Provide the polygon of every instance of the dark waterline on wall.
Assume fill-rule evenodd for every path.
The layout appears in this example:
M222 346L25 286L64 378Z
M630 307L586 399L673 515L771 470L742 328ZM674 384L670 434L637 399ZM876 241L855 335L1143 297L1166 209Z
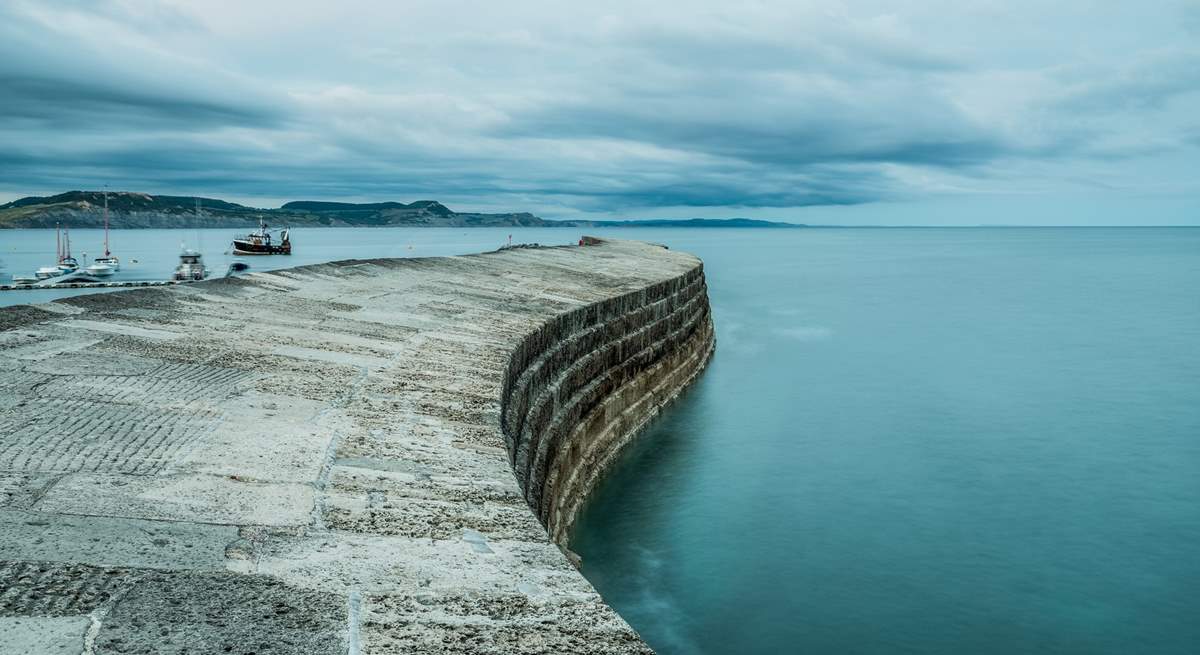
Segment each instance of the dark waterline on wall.
M1195 653L1200 638L1200 390L1200 231L1185 229L849 230L663 235L670 245L704 257L717 329L717 351L709 371L628 452L583 515L573 542L589 579L662 655L693 653Z

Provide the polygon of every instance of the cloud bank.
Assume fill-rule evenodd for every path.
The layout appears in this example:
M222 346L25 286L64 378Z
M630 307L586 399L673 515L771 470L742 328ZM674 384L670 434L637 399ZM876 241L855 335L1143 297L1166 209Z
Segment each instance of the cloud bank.
M1062 208L1071 197L1171 198L1180 217L1198 206L1200 149L1200 3L1188 1L1145 3L922 2L617 2L570 6L555 2L256 2L240 8L221 2L11 0L0 6L0 191L5 197L103 186L166 193L199 193L264 204L295 198L362 200L439 198L467 209L523 209L549 217L758 216L797 220L838 207L922 207L961 198L968 208L995 198L1027 198Z

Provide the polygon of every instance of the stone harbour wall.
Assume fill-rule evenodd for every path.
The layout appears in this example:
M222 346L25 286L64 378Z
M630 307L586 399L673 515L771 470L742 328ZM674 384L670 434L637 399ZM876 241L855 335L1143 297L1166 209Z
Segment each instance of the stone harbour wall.
M703 271L699 265L683 275L616 298L601 301L555 317L525 337L514 352L507 372L502 403L502 425L514 472L531 507L555 541L564 547L577 514L593 487L623 446L692 380L707 362L715 343Z
M639 242L587 240L584 247L518 248L464 257L343 261L172 287L80 296L41 305L0 308L0 653L368 654L415 653L650 653L649 649L569 562L564 546L581 505L620 449L701 371L714 345L702 264L690 255Z

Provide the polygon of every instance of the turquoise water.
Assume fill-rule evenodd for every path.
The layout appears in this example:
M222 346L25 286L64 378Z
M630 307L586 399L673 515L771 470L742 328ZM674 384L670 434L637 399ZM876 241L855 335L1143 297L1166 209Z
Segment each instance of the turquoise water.
M588 507L573 541L590 581L662 655L789 653L1200 653L1200 229L883 229L691 232L657 237L705 258L719 344L710 369L631 449Z

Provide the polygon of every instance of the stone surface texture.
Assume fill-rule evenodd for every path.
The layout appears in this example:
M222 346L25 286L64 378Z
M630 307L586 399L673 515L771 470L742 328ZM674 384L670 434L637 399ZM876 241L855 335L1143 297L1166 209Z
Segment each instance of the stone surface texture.
M692 256L645 243L589 240L580 247L524 248L453 258L345 261L172 287L75 297L44 305L0 308L0 653L378 654L391 653L649 653L649 649L573 567L564 546L579 507L616 453L705 366L714 344L702 264Z

